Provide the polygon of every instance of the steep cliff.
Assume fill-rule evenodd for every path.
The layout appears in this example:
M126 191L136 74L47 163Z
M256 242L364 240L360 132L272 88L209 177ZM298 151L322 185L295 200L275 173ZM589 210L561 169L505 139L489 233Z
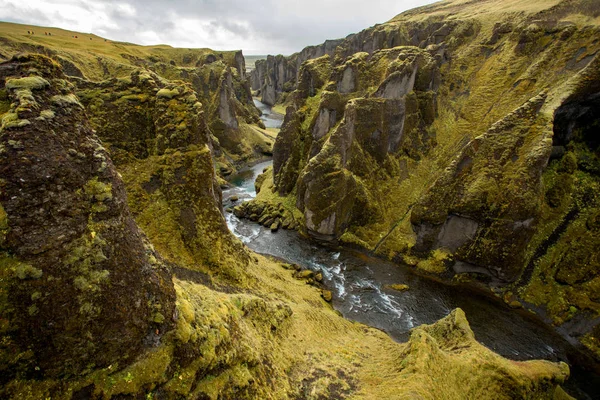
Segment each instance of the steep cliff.
M296 53L289 57L285 57L281 55L273 56L268 56L266 60L258 60L250 75L251 88L256 91L261 97L261 102L266 104L273 105L279 100L282 100L282 94L286 94L290 92L294 89L299 76L300 68L303 63L308 60L321 57L325 55L332 55L342 40L329 40L318 46L311 46L304 48L301 52Z
M446 395L485 398L559 398L565 396L561 386L570 374L566 364L545 361L509 362L476 342L462 310L455 310L446 318L429 326L416 327L408 344L395 343L383 332L341 318L321 297L317 289L294 278L280 263L251 252L228 232L221 209L221 197L215 169L215 119L225 123L210 103L203 104L201 93L212 80L195 82L170 79L142 67L128 70L127 74L96 81L64 75L64 67L55 59L38 54L19 55L0 63L0 397L14 399L91 399L160 398L240 399L446 397ZM335 70L325 56L303 72L298 99L317 94L329 74L338 74L340 85L329 88L328 113L310 128L315 132L314 151L321 153L327 143L319 142L328 125L337 124L343 97L336 97L333 89L374 91L379 95L363 105L380 116L356 130L359 145L352 146L352 130L340 133L339 142L351 145L343 153L335 154L336 165L349 165L356 154L364 153L365 159L385 157L386 149L411 149L413 140L418 146L431 146L424 136L430 124L416 117L434 111L428 90L439 90L436 83L440 72L437 59L427 51L411 49L381 53L380 65L386 65L394 57L404 57L390 74L371 80L367 89L360 82L362 74L374 66L359 56ZM363 134L373 125L384 134L386 119L394 107L404 108L411 128L410 143L389 134L384 148ZM567 115L594 100L577 96L562 111ZM272 176L265 175L261 192L275 197ZM219 85L240 73L228 68L220 75ZM364 111L360 100L353 112L358 121ZM586 117L577 119L584 132L590 125ZM347 68L356 68L357 81L348 78Z
M141 70L156 73L155 80L179 80L190 83L198 100L204 107L213 137L212 145L217 155L218 173L224 177L246 163L269 156L272 152L273 135L261 129L260 112L253 104L249 83L246 78L244 57L241 51L220 52L209 49L179 49L164 45L154 46L145 46L109 41L97 36L53 28L42 28L52 36L26 34L29 26L2 22L0 26L0 33L3 39L0 48L0 59L6 60L16 54L29 52L43 54L58 62L67 76L93 82L122 80L120 85ZM132 104L138 92L134 90L130 94Z
M49 378L74 375L113 364L131 362L146 347L174 327L175 295L170 272L135 223L127 205L125 187L106 151L90 127L81 104L56 63L42 56L23 56L0 65L3 103L8 108L2 119L0 169L2 184L0 197L2 222L1 251L2 346L0 351L2 362L2 385L19 375L32 378L42 373Z
M302 213L298 226L308 234L322 240L337 240L371 250L382 256L418 267L421 272L486 285L515 305L518 299L598 355L598 327L600 322L598 240L595 223L598 211L598 146L594 131L598 125L600 6L594 1L488 1L447 1L407 12L386 23L345 38L326 56L304 61L285 101L289 111L274 148L274 167L267 175L256 202L265 210L282 208L286 214ZM255 206L242 206L253 212Z

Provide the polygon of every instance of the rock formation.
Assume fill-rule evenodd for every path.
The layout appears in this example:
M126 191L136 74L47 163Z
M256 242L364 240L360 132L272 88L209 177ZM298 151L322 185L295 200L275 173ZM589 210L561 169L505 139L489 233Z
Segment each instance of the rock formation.
M544 361L512 362L477 344L463 312L458 309L437 323L415 329L408 344L395 343L383 332L341 318L322 297L320 290L297 279L279 263L249 251L228 232L221 209L221 195L215 166L222 155L246 157L229 145L244 147L244 138L224 143L254 118L244 99L249 91L234 82L245 73L238 53L164 48L129 51L100 56L89 51L71 51L8 38L2 41L2 55L11 55L0 67L0 397L12 399L81 399L170 398L234 399L445 397L445 393L476 398L558 398L570 371L565 364ZM373 200L374 178L381 164L394 182L410 179L411 168L439 146L440 138L433 135L443 91L444 59L436 49L396 48L374 54L360 53L335 66L327 55L302 65L281 141L292 143L288 159L277 158L274 169L266 170L258 183L261 195L285 194L284 203L274 205L263 200L265 210L298 226L310 219L312 234L333 238L361 222L360 205L374 218L383 213ZM562 122L575 118L578 123L562 125L555 152L561 159L555 174L565 180L582 168L567 141L589 145L587 131L595 126L583 109L594 109L594 90L584 91L580 80L568 82L574 89L559 103ZM326 190L338 191L347 204L320 206ZM563 270L555 276L559 283L588 279ZM288 176L300 181L303 194L297 198ZM567 207L568 202L559 191L555 203ZM18 49L45 53L12 56ZM552 93L540 95L545 105L552 102ZM594 230L595 219L588 217L585 224ZM405 158L394 161L390 155L399 153Z
M598 213L598 144L593 132L598 123L599 41L598 6L585 1L534 2L503 7L499 1L466 3L458 0L439 3L411 11L338 42L326 55L303 62L294 81L274 68L256 71L254 78L264 90L268 81L289 82L288 95L278 97L288 108L283 128L274 146L274 168L256 201L291 215L301 211L300 229L320 240L339 241L371 250L386 258L416 266L421 272L486 285L509 302L518 299L593 351L597 357L600 304L596 295L598 288L598 235L594 223ZM278 65L289 65L298 57L277 58Z
M282 94L290 92L293 90L298 79L301 65L307 60L333 54L341 40L329 40L320 45L307 47L300 52L288 57L280 56L268 56L266 60L258 60L250 76L251 88L259 93L261 97L261 102L269 105L273 105L280 99Z
M42 56L22 56L0 65L1 88L5 104L11 104L2 118L0 167L2 182L0 206L2 233L0 245L2 264L1 308L2 312L2 385L17 375L35 377L41 370L46 378L69 376L118 363L130 362L174 325L175 294L169 271L135 223L127 205L125 187L106 151L90 127L81 104L56 63Z

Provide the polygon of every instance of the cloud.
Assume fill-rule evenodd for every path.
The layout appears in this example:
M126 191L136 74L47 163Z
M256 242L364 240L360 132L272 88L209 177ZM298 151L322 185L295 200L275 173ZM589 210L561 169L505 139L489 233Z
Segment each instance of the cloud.
M0 19L15 22L46 26L54 26L82 32L92 32L111 39L142 44L168 44L179 47L208 47L221 50L243 49L246 54L291 54L306 46L320 43L327 39L344 37L378 23L385 22L404 10L433 2L432 0L380 0L376 2L361 0L306 0L302 1L270 0L172 0L168 2L161 0L26 0L0 0Z

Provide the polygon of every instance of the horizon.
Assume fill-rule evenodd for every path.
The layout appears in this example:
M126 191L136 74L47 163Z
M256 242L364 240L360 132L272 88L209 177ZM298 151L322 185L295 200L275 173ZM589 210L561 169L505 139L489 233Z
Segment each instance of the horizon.
M293 54L308 46L317 45L331 39L340 39L379 23L388 21L404 11L436 2L432 0L411 0L401 3L391 0L382 0L376 7L357 0L332 0L325 2L310 1L301 5L292 2L270 1L258 3L229 0L222 1L204 0L200 5L184 0L170 2L131 0L116 5L110 1L72 0L59 0L51 2L42 0L31 0L25 3L14 0L0 0L0 20L13 23L61 29L78 32L88 32L109 40L148 46L168 45L179 48L207 48L224 51L242 50L245 55Z

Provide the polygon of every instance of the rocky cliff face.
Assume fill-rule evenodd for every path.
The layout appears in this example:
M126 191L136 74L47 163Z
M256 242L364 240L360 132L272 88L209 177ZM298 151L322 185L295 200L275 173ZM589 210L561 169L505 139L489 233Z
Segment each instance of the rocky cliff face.
M17 375L55 377L69 376L112 364L130 362L174 325L175 295L170 272L135 223L127 205L125 187L106 151L89 125L82 106L58 65L49 59L39 56L25 56L0 64L1 87L4 105L9 108L2 121L0 167L2 182L0 201L2 233L0 245L2 269L1 303L2 317L2 346L0 350L2 362L2 385Z
M137 71L128 79L115 80L96 83L85 81L77 81L77 91L90 116L90 121L100 138L110 146L111 152L126 182L130 198L130 206L143 229L156 237L154 243L169 260L195 269L227 257L224 253L237 247L228 234L221 211L221 193L213 165L213 143L203 105L199 102L192 85L183 83L170 83L153 74Z
M595 4L583 1L502 5L496 1L474 4L453 0L412 11L341 41L330 55L305 62L299 70L295 90L284 99L289 111L274 148L273 189L282 205L296 204L288 212L302 211L304 231L320 240L338 240L374 251L383 256L412 265L424 272L462 281L474 280L492 287L509 302L519 299L600 355L595 331L600 315L600 304L595 293L600 280L597 268L595 219L598 212L597 184L598 147L592 133L598 122L597 112L599 9ZM577 237L577 248L569 252L567 244Z
M250 76L251 88L260 94L262 103L273 105L282 98L282 94L291 92L295 88L299 75L301 66L305 61L321 57L325 55L332 56L341 40L329 40L318 46L310 46L303 49L300 53L296 53L288 58L281 55L273 56L268 56L266 60L258 60Z

